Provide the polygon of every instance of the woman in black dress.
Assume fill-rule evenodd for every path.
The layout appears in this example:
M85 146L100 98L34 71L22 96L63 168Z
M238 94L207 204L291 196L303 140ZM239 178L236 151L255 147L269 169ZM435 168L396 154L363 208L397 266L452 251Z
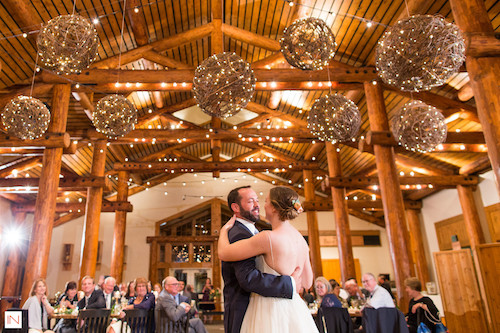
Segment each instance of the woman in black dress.
M423 296L421 292L422 288L421 282L416 277L410 277L405 280L406 291L411 298L409 305L409 310L407 316L407 322L410 333L416 333L419 325L422 321L433 332L435 332L435 326L434 322L439 322L439 312L432 300L429 297Z
M77 296L77 285L75 281L70 281L66 283L64 294L61 295L57 301L57 305L61 307L65 307L67 309L75 309L79 300ZM60 319L60 320L55 327L53 331L60 333L69 333L76 332L76 320L70 319Z

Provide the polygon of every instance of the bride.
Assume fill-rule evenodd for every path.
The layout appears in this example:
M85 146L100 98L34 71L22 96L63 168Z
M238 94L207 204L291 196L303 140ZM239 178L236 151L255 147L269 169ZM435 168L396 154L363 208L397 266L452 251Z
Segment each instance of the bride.
M222 261L238 261L257 256L257 268L265 273L280 275L291 275L298 267L301 282L301 286L295 286L297 291L303 287L307 289L313 284L313 275L309 257L309 248L303 237L289 222L298 216L303 210L300 203L298 194L294 190L284 187L276 187L271 189L264 206L267 220L271 223L272 231L263 231L250 238L229 244L228 233L236 221L234 216L222 227L218 245L218 255ZM307 307L300 297L298 293L294 293L292 299L264 297L252 292L249 305L242 324L241 333L287 332L291 333L318 332L317 328Z

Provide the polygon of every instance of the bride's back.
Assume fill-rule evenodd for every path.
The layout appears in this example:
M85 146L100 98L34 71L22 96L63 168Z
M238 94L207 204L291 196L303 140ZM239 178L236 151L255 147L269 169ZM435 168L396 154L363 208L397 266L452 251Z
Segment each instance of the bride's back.
M303 236L292 226L288 223L275 230L268 232L270 244L269 250L264 257L267 265L282 275L291 275L298 266L302 272L305 263L308 258L309 254L308 246Z

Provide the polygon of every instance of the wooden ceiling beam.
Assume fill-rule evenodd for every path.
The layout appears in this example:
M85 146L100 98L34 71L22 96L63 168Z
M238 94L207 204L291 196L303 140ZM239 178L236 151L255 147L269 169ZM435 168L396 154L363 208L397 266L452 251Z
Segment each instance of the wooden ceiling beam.
M141 59L144 53L152 50L158 52L160 52L189 43L208 36L211 34L213 27L211 23L209 23L190 30L159 40L123 53L121 55L121 63L122 65ZM90 67L95 68L117 68L120 61L120 54L95 63ZM157 81L162 83L162 80Z
M0 147L3 148L19 147L30 148L34 147L55 148L68 148L71 143L71 139L69 133L46 133L41 137L34 140L22 140L7 134L8 135L0 134Z
M59 179L59 189L67 191L77 191L84 190L89 187L104 187L108 186L107 181L104 177L92 177L65 177ZM0 178L0 188L9 188L13 189L30 187L28 188L38 188L40 179L38 178L30 178Z
M208 172L217 171L226 172L249 171L260 172L269 170L270 171L277 169L284 169L288 171L300 171L304 169L315 170L319 170L319 165L314 162L296 162L290 163L278 161L268 162L207 162L137 162L115 163L113 169L118 171L123 170L133 171L140 170L146 171L151 170L178 170L176 171L184 170L187 172Z
M475 160L475 161L463 166L459 169L459 174L464 175L469 175L483 172L487 170L491 169L491 162L489 158L489 156L485 156Z
M446 187L455 187L458 185L477 185L479 181L478 177L474 176L454 175L445 176L445 175L439 176L403 176L398 178L401 185L425 185L432 184L433 186ZM333 187L358 188L369 187L375 185L379 186L379 178L376 176L372 177L328 177L328 185Z
M38 33L42 26L42 23L39 18L33 6L30 1L22 0L2 0L2 4L7 10L21 30L24 33L28 34L28 38L34 47L36 45L36 40Z
M175 150L180 150L189 146L193 144L191 143L183 143L181 144L175 144L171 146L156 152L149 154L138 159L141 162L154 161L158 160L170 154Z
M200 162L204 162L203 160L197 157L186 153L180 150L175 149L171 151L173 152L172 153L177 156L186 160L191 161Z
M82 74L61 76L47 72L44 72L37 76L37 82L56 84L60 83L77 82L81 84L116 84L116 78L120 77L120 83L124 84L127 82L134 84L138 83L142 84L163 82L164 83L172 83L193 82L194 70L190 69L175 69L166 71L158 70L145 70L89 69L82 72ZM254 73L257 80L260 84L264 83L273 85L282 82L291 82L295 83L308 82L327 82L358 83L377 79L376 69L372 67L361 67L355 70L334 67L330 67L322 70L314 71L303 71L299 69L277 68L279 69L253 69ZM145 87L139 86L143 91ZM455 103L463 103L455 101Z
M151 178L147 179L146 184L150 184L149 185L143 186L137 186L129 187L128 192L128 197L146 190L147 189L168 181L169 180L176 178L182 175L182 173L168 174L163 173L155 176ZM114 202L113 200L116 200L117 196L116 193L115 193L105 198L107 199L105 200L111 200L109 201Z
M222 26L222 31L226 37L235 39L241 42L246 43L258 47L271 51L276 52L280 52L280 42L274 39L270 38L242 29L238 28L234 26L223 23Z
M30 158L20 158L10 162L4 164L0 166L0 179L11 175L14 170L17 170L17 172L22 172L41 165L42 157L32 157Z
M272 155L273 158L289 163L293 163L298 162L298 160L281 152L277 150L267 146L254 143L243 142L239 142L240 145L253 149L260 149L265 155L265 152L267 156Z
M71 221L80 217L84 216L86 214L83 212L75 212L71 213L68 213L62 216L60 216L54 220L53 227L57 227Z
M144 125L153 120L157 117L162 115L175 113L176 112L196 105L196 100L193 98L189 98L178 103L171 105L166 106L157 110L152 110L152 112L144 115L139 118L136 126L139 127Z
M92 121L93 117L94 107L87 94L83 92L74 92L76 91L72 92L73 97L77 100L84 109L84 112L90 121Z
M385 222L383 218L380 218L367 213L362 212L354 209L349 209L349 215L351 215L358 218L370 223L374 224L383 228L385 228Z
M145 51L143 54L143 58L159 65L173 69L193 69L194 67L188 64L160 54L160 53L150 50L149 51Z
M301 128L307 128L307 121L299 119L287 114L281 112L276 110L271 109L263 105L253 102L249 102L245 108L250 111L260 114L269 114L274 117L277 117L281 119L286 121L290 121L294 126Z
M31 90L31 84L29 85L25 85L19 86L17 85L9 87L6 93L0 94L0 109L2 109L14 98L20 95L30 96ZM32 96L34 97L45 96L49 94L53 87L53 84L40 83L33 86L33 91Z
M21 155L26 157L29 156L43 156L44 150L45 147L29 148L17 148L13 147L11 148L0 148L0 155L7 156L17 156ZM72 141L68 147L63 149L63 154L75 154L77 149L78 145Z
M128 0L126 3L126 8L127 16L129 20L135 40L138 46L142 46L148 44L149 40L148 35L148 26L144 14L142 4L140 0Z
M438 160L435 161L441 163L438 165L431 165L421 157L431 158L425 154L413 153L410 155L408 152L396 154L396 162L399 166L412 169L417 172L428 175L449 175L458 174L458 169L455 165L451 164Z
M115 201L106 201L106 200L102 202L102 207L101 212L110 212L121 211L132 212L134 208L130 202L122 201L119 202ZM86 203L56 203L56 212L85 212ZM29 203L18 204L12 206L12 212L25 212L30 213L34 212L35 206L34 201Z
M466 84L461 87L457 94L458 95L458 99L463 102L466 102L473 98L474 96L472 88L469 81Z
M346 200L349 209L362 209L383 211L383 205L382 200ZM324 199L319 200L311 201L304 201L302 204L305 211L333 211L333 205L332 200ZM418 201L404 200L405 208L412 209L422 209L422 202Z
M257 149L254 149L245 153L238 155L230 159L231 162L243 161L249 158L259 154L261 153L261 149L259 148L255 148Z

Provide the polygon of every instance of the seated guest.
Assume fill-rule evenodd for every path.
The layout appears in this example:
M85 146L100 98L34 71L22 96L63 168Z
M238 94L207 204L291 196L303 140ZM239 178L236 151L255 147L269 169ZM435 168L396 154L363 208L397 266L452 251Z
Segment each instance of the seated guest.
M79 309L100 309L106 307L106 303L103 294L102 290L98 289L95 289L95 284L93 278L89 276L82 277L81 288L84 293L84 297L79 301L77 305Z
M378 285L376 279L372 273L365 273L362 278L362 282L365 288L370 292L370 296L365 304L365 306L377 309L382 307L393 308L396 306L388 291Z
M379 274L378 277L378 284L382 287L387 290L393 299L394 301L395 299L395 297L392 292L390 284L385 274Z
M106 277L102 285L103 296L104 296L106 303L106 308L109 309L113 309L113 308L116 304L117 300L114 296L115 289L116 283L116 279L110 276L109 276L107 277Z
M139 309L148 310L155 308L155 297L153 293L149 293L147 287L148 281L144 278L138 278L134 281L135 289L135 297L130 299L128 304L123 310ZM109 328L108 332L112 333L117 332L121 332L122 322L114 320L111 324ZM125 317L125 312L120 312L120 317L123 318Z
M31 289L30 296L24 304L22 308L28 310L28 323L29 333L44 332L54 332L49 330L48 329L48 316L53 314L54 310L48 301L47 296L47 287L44 279L36 279L33 284Z
M422 286L420 281L414 277L410 277L405 280L406 291L411 299L409 303L409 310L407 316L407 323L410 333L416 333L420 322L424 322L427 327L433 332L435 331L435 325L433 322L439 322L439 312L432 300L428 297L422 295L421 290Z
M338 298L332 292L331 286L328 280L321 276L315 279L315 284L314 282L317 298L317 302L322 308L329 307L342 307L342 304Z
M192 297L191 293L186 291L185 288L185 282L181 280L180 282L179 280L179 294L184 296L187 297L188 301L185 303L191 304Z
M306 304L308 305L312 303L314 303L314 299L315 299L313 295L307 291L304 287L301 287L299 294Z
M356 301L360 301L365 302L368 297L370 296L370 292L365 289L364 288L360 289L356 279L354 278L348 278L345 283L344 286L349 295L347 298L347 302L349 306L353 306L353 300Z
M183 296L178 294L179 287L178 286L178 282L176 278L168 275L163 281L164 289L160 294L156 307L157 314L160 318L165 317L174 322L187 318L187 313L192 310L190 305L186 301L187 299ZM202 322L199 318L193 318L189 320L189 333L208 333ZM166 326L162 331L166 331ZM161 332L163 328L159 328ZM175 333L182 333L180 332L172 332Z
M68 309L75 309L79 300L77 296L77 285L75 281L70 281L66 283L66 284L64 293L60 296L57 302L57 305L62 306ZM54 328L54 332L65 333L76 332L76 320L72 319L60 319Z
M342 299L347 300L347 299L349 295L346 290L343 289L338 282L334 279L330 279L329 282L331 286L334 293L339 299L339 301L342 297ZM335 287L336 289L338 285L338 294L335 290Z
M135 296L135 290L134 281L130 281L127 285L127 291L124 297L128 300L129 300Z

